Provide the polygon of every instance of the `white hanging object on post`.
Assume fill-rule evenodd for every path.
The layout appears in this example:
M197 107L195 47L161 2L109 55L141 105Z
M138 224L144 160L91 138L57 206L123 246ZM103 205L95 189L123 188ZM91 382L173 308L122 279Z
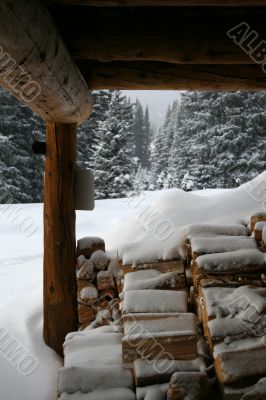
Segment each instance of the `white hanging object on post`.
M75 210L94 210L94 178L92 173L89 169L82 167L76 166L75 189Z

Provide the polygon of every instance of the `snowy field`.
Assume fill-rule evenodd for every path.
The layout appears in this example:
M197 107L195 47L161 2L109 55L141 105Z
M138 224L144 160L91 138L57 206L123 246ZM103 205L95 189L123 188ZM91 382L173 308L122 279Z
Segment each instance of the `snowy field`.
M61 365L61 359L45 345L42 338L42 204L33 205L24 205L0 206L0 241L1 245L0 260L0 336L7 332L36 360L35 369L28 375L22 374L22 369L11 364L11 360L0 351L0 374L1 400L56 400L58 369ZM145 227L146 220L141 219L143 215L136 199L131 202L125 199L97 201L94 212L77 212L77 237L88 236L102 236L106 241L108 249L117 250L125 258L130 261L139 248L138 258L142 259L181 253L185 226L192 223L219 223L230 224L247 222L252 213L263 209L266 197L266 173L256 179L253 183L233 190L208 190L200 192L186 193L175 190L146 193L142 205L145 205L147 212L158 211L159 218L164 218L175 227L169 238L163 240L154 234L152 224Z

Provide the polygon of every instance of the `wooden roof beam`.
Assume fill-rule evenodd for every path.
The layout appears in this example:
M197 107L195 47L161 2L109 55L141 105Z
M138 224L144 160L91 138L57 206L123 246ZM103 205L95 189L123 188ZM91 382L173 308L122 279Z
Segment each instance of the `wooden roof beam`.
M266 0L44 0L45 4L50 5L83 5L97 7L135 7L146 6L144 7L153 6L162 6L166 7L179 6L228 6L262 6L266 5Z
M92 106L91 96L84 80L57 31L51 17L43 5L38 0L2 0L0 7L0 84L45 120L66 123L81 123L90 115Z
M253 59L238 45L226 34L230 29L244 22L250 26L247 36L254 30L258 36L254 42L254 35L249 39L254 49L266 37L265 12L260 11L260 15L251 15L247 12L232 16L222 15L203 15L199 17L195 15L190 16L152 15L148 18L139 14L136 19L129 15L125 15L122 19L120 16L91 18L91 22L84 27L81 15L79 20L81 28L77 26L74 32L68 30L68 16L62 21L61 31L63 36L74 59L84 59L103 62L122 61L154 61L185 64L253 64ZM85 11L83 18L91 13ZM248 39L245 47L248 47Z
M259 65L182 65L153 62L140 62L117 62L109 63L89 62L81 64L81 69L85 77L89 87L93 89L150 90L266 90L266 76Z

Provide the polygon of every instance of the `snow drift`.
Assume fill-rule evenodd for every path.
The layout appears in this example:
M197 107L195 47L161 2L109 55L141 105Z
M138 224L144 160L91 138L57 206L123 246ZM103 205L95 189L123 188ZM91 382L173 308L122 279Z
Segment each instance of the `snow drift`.
M185 256L185 233L188 226L192 224L219 224L223 225L242 224L247 225L251 214L266 210L266 171L253 180L237 188L223 191L209 190L205 192L186 192L176 189L167 191L153 204L149 204L145 199L145 194L131 199L127 203L133 214L131 218L117 224L105 237L106 243L111 250L118 250L118 254L125 264L132 264L155 261L159 259L165 260Z

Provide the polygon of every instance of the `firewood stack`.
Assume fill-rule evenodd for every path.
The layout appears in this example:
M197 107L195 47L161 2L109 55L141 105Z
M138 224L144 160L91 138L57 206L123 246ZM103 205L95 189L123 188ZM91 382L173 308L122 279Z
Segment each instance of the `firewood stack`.
M81 329L117 324L121 330L121 354L122 370L131 370L134 382L137 400L159 399L176 400L199 400L216 399L220 389L223 400L260 400L266 398L266 369L266 287L264 287L266 265L265 256L262 251L264 244L266 249L266 218L261 214L251 218L252 237L246 225L194 225L189 227L187 233L187 242L188 254L186 263L179 259L135 264L119 264L106 253L103 240L98 238L84 238L78 242L77 276L78 282L78 310ZM261 236L257 232L259 226L261 230ZM195 303L190 300L193 296Z
M120 319L118 292L116 282L116 277L119 278L120 272L118 266L117 261L105 253L105 243L101 238L93 237L86 237L78 240L77 253L77 278L78 294L77 292L79 322L81 330L87 327L96 328L96 327L109 324Z
M266 288L258 288L250 286L242 286L238 288L216 287L200 288L200 293L204 334L214 359L215 370L220 384L224 400L262 399L266 398L266 384L259 383L261 377L266 375L266 348L265 344L266 324ZM255 397L255 388L259 385L260 392L259 397ZM254 397L249 397L247 393L253 393Z
M187 381L192 385L195 379L195 374L202 374L207 382L208 389L211 389L208 374L211 369L206 345L200 333L196 315L192 312L188 296L188 291L183 260L176 259L167 261L159 261L152 263L129 265L120 264L121 269L124 276L122 284L123 292L120 294L124 334L122 341L123 364L128 368L132 368L136 389L137 399L147 399L166 398L168 393L169 400L177 399L176 394L180 392L185 396L190 396L189 383L185 389L177 379L175 390L171 389L170 381L173 374L188 374ZM204 397L206 388L202 386L199 390L199 399Z
M266 267L265 256L262 252L263 244L263 230L266 225L266 215L261 213L251 217L250 231L243 225L220 226L210 225L197 225L189 227L187 235L188 256L194 288L190 291L195 294L198 317L202 324L204 335L214 362L216 375L220 386L223 400L266 399L266 381L260 378L266 374L266 349L265 345L266 309L266 302L265 273ZM174 396L180 394L171 380L168 393Z
M200 286L227 286L236 287L249 284L256 286L262 286L262 275L265 271L266 267L265 259L263 253L258 249L257 244L254 238L248 236L248 229L242 225L214 226L216 225L195 225L188 228L187 236L188 248L188 256L190 259L192 279L194 286L197 292Z

